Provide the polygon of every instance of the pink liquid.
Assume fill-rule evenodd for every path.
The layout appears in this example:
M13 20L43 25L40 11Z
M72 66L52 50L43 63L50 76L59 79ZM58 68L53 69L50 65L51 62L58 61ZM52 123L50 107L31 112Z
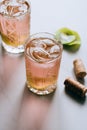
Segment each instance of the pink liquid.
M26 50L25 58L26 62L26 71L27 81L28 87L31 87L35 89L35 90L42 91L46 90L50 92L54 90L57 87L55 87L57 82L60 65L61 57L60 53L61 55L61 49L60 51L59 45L56 44L53 40L49 39L45 38L47 39L36 39L32 40L28 45L27 43Z
M19 3L16 1L4 0L6 1L3 1L0 5L0 21L1 35L2 41L6 44L10 46L16 47L24 44L30 33L30 14L29 9L30 7L28 3L24 1L24 3Z

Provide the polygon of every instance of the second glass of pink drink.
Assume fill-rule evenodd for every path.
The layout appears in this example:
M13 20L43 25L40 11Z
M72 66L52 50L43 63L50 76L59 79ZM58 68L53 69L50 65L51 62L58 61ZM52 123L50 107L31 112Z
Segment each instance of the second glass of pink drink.
M2 45L5 49L7 51L13 53L19 53L24 52L24 45L26 41L30 34L30 5L29 1L23 0L3 0L0 4L0 29L1 33Z
M57 85L57 81L59 72L61 59L62 55L62 45L54 39L54 35L47 33L37 33L39 34L32 35L27 42L25 49L25 57L26 71L27 85L29 89L33 92L37 94L42 95L48 94L52 92L56 89Z

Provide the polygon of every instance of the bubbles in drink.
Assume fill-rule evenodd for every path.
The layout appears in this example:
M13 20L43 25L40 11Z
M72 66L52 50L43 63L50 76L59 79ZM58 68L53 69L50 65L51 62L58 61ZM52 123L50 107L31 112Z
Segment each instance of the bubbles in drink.
M21 1L17 0L5 0L1 2L0 5L0 12L6 15L11 16L18 16L22 14L26 13L29 7L28 3L25 1L19 0Z
M60 52L60 48L59 45L56 44L55 41L54 41L50 39L45 38L47 39L45 39L40 38L32 40L30 44L27 48L27 54L31 56L32 58L33 59L39 62L46 62L51 60L57 58Z

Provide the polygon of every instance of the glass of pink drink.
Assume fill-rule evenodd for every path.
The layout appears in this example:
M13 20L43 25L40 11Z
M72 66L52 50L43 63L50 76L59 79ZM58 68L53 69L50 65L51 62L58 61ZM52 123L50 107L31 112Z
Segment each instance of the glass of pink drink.
M63 48L61 43L54 40L54 35L53 35L49 33L39 33L32 35L28 40L25 47L25 59L26 71L27 85L30 90L35 93L40 95L44 95L48 94L52 92L56 89L57 85L57 81L59 72L61 59L62 55L62 50Z
M2 46L3 46L5 50L11 53L19 53L24 52L24 45L26 41L30 34L30 4L28 0L28 2L25 0L2 0L4 1L0 2L0 29L2 42Z

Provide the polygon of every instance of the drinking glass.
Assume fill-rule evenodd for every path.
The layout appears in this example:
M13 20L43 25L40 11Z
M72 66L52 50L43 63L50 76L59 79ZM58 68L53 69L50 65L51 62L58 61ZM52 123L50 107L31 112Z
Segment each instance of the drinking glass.
M35 34L30 37L27 41L25 47L25 61L26 71L27 87L33 92L40 95L45 95L50 93L54 91L57 87L58 74L59 74L60 65L62 54L63 47L62 44L54 39L54 35L46 32L41 32L36 34Z
M11 53L19 53L24 52L24 45L26 41L30 34L30 13L31 15L30 6L30 2L25 0L2 0L4 1L0 2L0 29L1 35L2 45L6 51L10 52Z

